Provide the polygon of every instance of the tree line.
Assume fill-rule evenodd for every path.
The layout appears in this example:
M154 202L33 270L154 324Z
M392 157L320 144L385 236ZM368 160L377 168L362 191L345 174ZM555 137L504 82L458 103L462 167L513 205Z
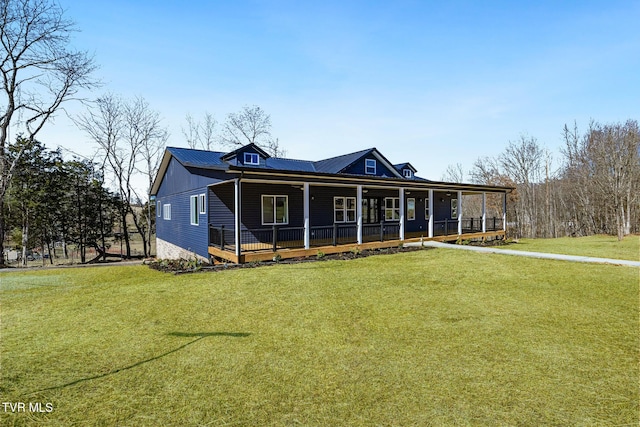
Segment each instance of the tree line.
M69 257L68 248L70 244L75 244L82 263L87 262L87 248L96 248L103 254L118 218L119 199L104 186L104 176L94 163L86 160L74 159L65 161L60 150L49 150L38 141L20 137L10 148L8 154L8 160L15 163L14 173L5 198L3 215L6 229L10 230L14 241L20 242L22 253L21 260L25 266L29 248L40 247L47 250L52 264L55 256L54 245L60 243L64 259Z
M564 145L561 151L561 166L553 170L553 157L534 137L522 135L518 140L510 141L504 151L496 157L485 157L477 159L469 173L472 183L513 186L515 190L508 195L508 219L513 237L541 237L582 236L596 234L616 235L620 241L626 235L640 232L640 132L637 120L628 120L623 123L602 124L592 121L584 133L580 132L576 124L572 127L565 125L562 132ZM449 166L444 178L462 179L463 169L461 165Z

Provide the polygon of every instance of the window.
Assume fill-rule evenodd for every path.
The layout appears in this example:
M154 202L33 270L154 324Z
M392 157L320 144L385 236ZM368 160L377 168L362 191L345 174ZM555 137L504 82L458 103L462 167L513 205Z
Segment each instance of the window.
M406 178L412 178L413 176L413 174L411 170L409 169L403 169L403 176Z
M198 208L198 196L196 195L192 195L194 196L190 196L190 221L191 225L198 225L199 221Z
M157 217L161 217L162 212L162 208L161 203L159 200L156 205L156 211Z
M288 224L288 196L270 195L262 195L262 225L284 224Z
M415 220L415 198L408 198L407 201L407 220Z
M202 214L206 214L206 198L205 194L200 194L199 197L199 213Z
M163 207L163 219L166 220L171 220L171 204L164 204Z
M259 157L257 153L244 153L244 163L246 164L255 165L259 165Z
M385 221L399 221L400 217L399 198L385 198Z
M452 198L451 201L451 217L453 218L457 218L458 216L458 199L456 198Z
M375 175L376 173L376 160L374 159L365 159L365 173L367 174L371 174Z
M334 222L338 223L341 222L356 222L356 197L334 197Z
M429 200L430 200L429 198L425 198L425 220L429 220L430 218L429 204L430 204Z

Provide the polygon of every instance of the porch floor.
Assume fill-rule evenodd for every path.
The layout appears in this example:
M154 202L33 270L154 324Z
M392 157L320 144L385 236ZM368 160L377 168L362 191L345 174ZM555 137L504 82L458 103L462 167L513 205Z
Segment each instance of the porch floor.
M228 246L223 250L217 247L209 246L208 251L211 256L217 258L230 262L238 264L272 260L277 254L282 259L315 256L320 252L327 254L331 254L347 252L356 248L360 250L389 248L396 247L401 244L425 241L447 242L461 240L494 238L499 237L505 238L505 230L498 231L457 234L439 236L435 236L431 238L425 237L414 237L403 240L398 240L376 241L363 243L359 245L356 243L322 246L315 246L308 249L301 248L291 249L284 247L280 247L274 252L271 246L263 250L254 250L241 253L239 257L236 255L234 246Z

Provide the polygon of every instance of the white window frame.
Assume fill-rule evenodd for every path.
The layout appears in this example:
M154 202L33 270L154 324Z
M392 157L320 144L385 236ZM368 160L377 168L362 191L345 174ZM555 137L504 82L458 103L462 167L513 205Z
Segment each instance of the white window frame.
M199 194L199 214L206 214L206 196L203 192L202 194Z
M198 199L198 195L193 195L191 196L190 197L190 224L193 225L198 226L199 224L199 220Z
M411 169L403 169L403 176L406 178L412 178L413 176L413 171L412 173Z
M156 204L156 214L159 219L162 215L162 205L160 201L157 201Z
M400 203L398 197L386 197L384 200L384 211L385 209L384 221L400 221ZM390 199L392 202L392 206L388 208L388 202ZM391 219L388 219L388 212L391 212Z
M377 167L377 163L375 159L365 159L365 174L374 175L376 175Z
M427 197L423 200L425 200L425 220L429 220L430 219L429 202L430 199Z
M244 155L244 164L253 165L259 165L260 163L259 155L256 153L245 152Z
M407 201L407 220L411 221L416 219L415 218L416 204L416 199L414 198L408 198ZM410 204L413 204L413 209L409 208Z
M458 217L458 199L456 198L452 198L451 201L451 218L455 218L454 219Z
M171 220L171 204L163 204L163 219L166 220Z
M334 223L351 223L356 222L356 204L357 200L356 197L334 196ZM342 200L342 208L337 208L336 205L337 200ZM342 213L342 220L338 220L338 213ZM349 202L351 202L351 208L349 208ZM350 219L350 214L352 214Z
M265 194L261 196L261 217L262 225L285 225L289 224L288 199L288 195L273 195ZM264 222L264 202L265 198L273 198L273 222ZM279 222L276 216L277 208L276 210L277 202L278 198L285 198L285 207L286 221L282 222Z

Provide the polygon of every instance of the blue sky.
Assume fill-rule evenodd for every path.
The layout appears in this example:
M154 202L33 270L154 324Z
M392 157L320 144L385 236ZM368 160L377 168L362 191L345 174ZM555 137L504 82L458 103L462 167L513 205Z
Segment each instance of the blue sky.
M575 122L584 130L591 119L608 123L640 118L640 1L543 1L535 2L397 1L391 2L357 1L288 2L274 1L109 1L59 0L80 30L74 44L93 53L100 68L96 75L106 84L89 98L109 91L126 97L143 96L161 114L171 133L169 146L186 146L181 131L187 112L197 118L209 111L220 122L245 105L258 105L271 115L274 133L291 158L316 160L376 146L392 163L410 161L424 178L440 179L448 164L461 163L467 171L480 156L497 156L509 142L524 134L535 137L559 159L562 126ZM50 148L58 145L89 156L95 146L62 115L39 136ZM73 114L82 110L78 105L68 109Z

